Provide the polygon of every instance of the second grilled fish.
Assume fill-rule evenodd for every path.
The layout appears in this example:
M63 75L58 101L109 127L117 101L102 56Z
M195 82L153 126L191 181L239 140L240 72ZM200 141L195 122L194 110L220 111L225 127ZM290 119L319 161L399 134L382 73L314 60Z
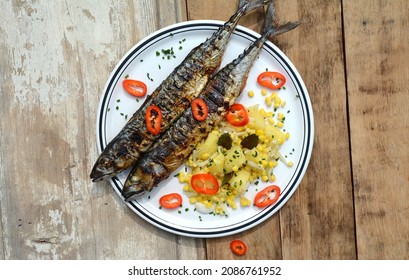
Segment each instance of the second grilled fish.
M185 112L159 140L154 144L153 148L140 159L131 171L125 183L122 194L127 202L142 193L150 190L160 182L165 179L182 164L189 155L199 141L207 136L210 131L221 122L229 108L240 94L246 83L249 72L261 49L267 38L284 33L298 26L298 23L287 23L277 28L273 28L272 17L273 11L267 12L266 22L271 24L265 25L263 35L251 45L236 59L215 74L209 82L206 88L199 96L206 102L208 109L208 117L203 121L198 121L194 118L190 106Z

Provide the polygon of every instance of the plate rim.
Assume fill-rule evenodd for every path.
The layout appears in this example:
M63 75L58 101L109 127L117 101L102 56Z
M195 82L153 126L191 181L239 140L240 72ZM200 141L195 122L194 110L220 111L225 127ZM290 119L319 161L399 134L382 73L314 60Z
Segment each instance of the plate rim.
M290 190L286 192L280 201L274 205L261 210L255 219L253 217L246 223L235 227L231 225L222 230L214 231L199 231L195 231L187 230L177 225L168 225L151 217L141 209L140 209L135 201L126 202L121 195L120 181L116 176L109 179L110 184L123 202L135 213L140 217L151 224L161 229L171 233L183 236L199 238L210 238L226 236L242 232L263 223L267 219L278 213L280 209L284 206L298 188L308 168L313 148L314 140L314 117L311 102L307 88L301 76L289 58L276 46L271 41L267 41L263 46L278 55L280 59L279 64L284 63L295 79L293 82L299 93L301 90L303 100L302 104L308 117L303 122L306 130L303 142L307 142L306 153L300 157L301 166L299 172L293 174L296 178L292 184L289 184ZM98 155L103 151L103 136L106 132L102 124L104 115L104 106L106 99L114 79L123 67L132 56L136 52L148 42L153 40L157 37L172 33L172 31L190 27L195 27L199 26L218 28L226 22L218 20L192 20L173 24L158 30L140 40L122 56L111 72L103 89L98 108L96 123L96 132ZM232 34L240 35L242 33L254 40L262 35L244 26L238 25Z

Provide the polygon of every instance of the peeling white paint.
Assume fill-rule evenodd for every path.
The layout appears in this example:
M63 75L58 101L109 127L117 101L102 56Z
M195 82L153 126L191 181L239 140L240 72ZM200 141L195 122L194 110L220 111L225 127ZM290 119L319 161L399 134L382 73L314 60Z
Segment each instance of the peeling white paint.
M51 219L51 224L56 226L62 224L63 224L62 219L62 211L58 210L59 209L54 210L50 209L49 212L49 216Z

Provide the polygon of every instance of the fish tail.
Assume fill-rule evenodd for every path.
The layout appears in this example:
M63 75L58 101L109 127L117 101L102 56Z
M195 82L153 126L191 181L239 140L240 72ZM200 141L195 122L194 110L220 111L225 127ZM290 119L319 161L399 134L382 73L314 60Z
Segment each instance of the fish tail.
M271 26L271 28L267 30L266 35L266 36L270 38L287 32L294 29L300 25L300 22L296 21L293 21L289 22L285 22L285 23L280 25L277 27Z
M300 25L300 22L296 21L292 22L287 22L278 26L277 25L276 15L276 11L274 3L274 0L270 0L270 1L267 7L265 18L263 26L263 35L269 38L285 33L295 28Z
M240 0L239 3L238 8L239 6L238 11L244 14L246 14L254 10L267 4L269 0Z
M240 0L239 3L239 9L245 7L247 13L253 10L263 6L267 4L270 1L268 0Z

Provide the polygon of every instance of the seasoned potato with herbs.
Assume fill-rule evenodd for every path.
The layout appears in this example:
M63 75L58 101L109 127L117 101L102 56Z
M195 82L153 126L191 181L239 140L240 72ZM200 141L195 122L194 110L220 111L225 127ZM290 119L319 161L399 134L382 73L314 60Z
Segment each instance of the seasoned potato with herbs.
M258 105L253 105L255 106L252 106L247 109L249 114L250 119L252 119L252 123L254 124L254 128L257 130L264 130L266 125L266 122L263 116L258 107Z
M266 125L265 131L266 137L267 137L271 140L277 140L279 144L283 144L286 139L286 137L284 133L278 128L272 125Z
M239 171L235 172L231 179L228 182L231 187L233 187L234 191L235 191L235 195L240 195L244 193L246 191L248 183L249 183L250 172L244 169L240 169Z
M208 170L210 173L216 176L221 176L221 178L224 174L223 170L224 166L225 158L223 154L221 153L216 153L218 154L211 159L210 158L208 165L207 163Z
M237 146L232 146L232 148L227 151L225 155L224 170L225 173L229 173L233 171L238 171L238 169L246 163L246 158L241 147L236 145Z
M217 142L219 138L218 133L217 131L212 131L208 136L204 143L201 145L197 152L197 157L202 160L206 160L207 159L215 153L217 152L217 146L218 148Z

